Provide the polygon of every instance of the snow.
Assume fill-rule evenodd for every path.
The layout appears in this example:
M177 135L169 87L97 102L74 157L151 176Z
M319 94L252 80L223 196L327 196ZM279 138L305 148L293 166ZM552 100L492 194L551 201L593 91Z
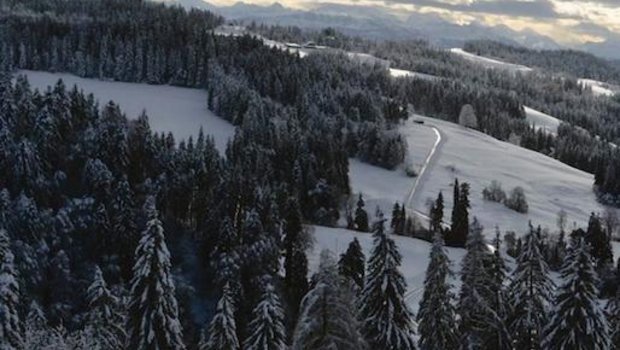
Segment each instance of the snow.
M530 124L530 125L534 126L536 130L542 130L548 133L553 134L557 134L558 127L561 123L560 120L547 114L538 111L528 107L524 106L525 111L526 115L526 119Z
M442 142L435 153L409 206L421 213L428 213L428 201L435 199L439 191L443 191L446 207L443 215L449 222L452 203L452 185L455 178L470 184L471 217L476 216L489 234L497 224L502 232L513 231L520 235L528 231L528 222L555 230L558 211L566 210L568 226L572 229L573 223L584 228L591 212L603 212L605 207L597 202L592 190L593 176L546 156L491 137L482 133L448 122L415 115L415 120L422 120L426 123L422 125L409 121L400 130L407 139L414 164L418 164L427 156L434 144L433 131L430 127L435 126L442 135ZM350 176L353 193L363 193L367 204L366 208L372 216L377 205L388 215L395 202L404 203L416 180L407 176L402 168L392 171L371 166L355 160L350 160ZM481 192L493 179L501 182L504 190L508 193L516 186L521 186L525 191L530 210L526 215L515 212L498 203L483 201Z
M532 68L522 65L514 64L501 61L477 55L467 52L460 48L453 48L449 50L454 54L458 55L467 60L481 65L487 68L500 69L506 70L514 73L521 72L528 72L532 71Z
M439 77L432 75L416 72L412 71L393 68L390 68L389 71L390 75L395 78L407 77L408 79L409 77L416 78L426 80L435 80L440 79Z
M234 134L234 126L210 112L206 107L207 95L203 90L162 85L150 85L146 84L105 81L81 78L70 74L22 70L17 73L27 76L32 87L42 91L55 84L61 78L67 87L71 88L75 85L86 93L92 93L102 106L113 100L130 119L137 118L144 109L147 113L152 130L156 132L172 132L176 140L186 139L190 136L196 137L202 127L206 135L213 136L217 149L221 152L225 150L227 142Z
M598 96L614 96L619 90L620 92L620 87L616 86L603 82L595 80L589 79L578 79L578 82L585 87L591 87L593 95Z

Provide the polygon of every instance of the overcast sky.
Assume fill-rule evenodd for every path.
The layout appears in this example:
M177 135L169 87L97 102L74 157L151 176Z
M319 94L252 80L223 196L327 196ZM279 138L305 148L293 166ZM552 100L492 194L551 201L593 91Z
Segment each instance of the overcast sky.
M455 22L465 24L476 21L491 25L504 24L517 30L530 29L549 36L561 43L568 44L577 44L587 42L603 42L610 34L620 35L620 0L327 0L322 2L376 6L380 6L392 10L397 14L403 15L410 11L425 13L430 12L437 13L446 18ZM279 0L283 5L302 9L316 6L323 1L301 0ZM219 5L228 5L240 0L206 0ZM244 0L244 2L260 4L271 4L275 0Z

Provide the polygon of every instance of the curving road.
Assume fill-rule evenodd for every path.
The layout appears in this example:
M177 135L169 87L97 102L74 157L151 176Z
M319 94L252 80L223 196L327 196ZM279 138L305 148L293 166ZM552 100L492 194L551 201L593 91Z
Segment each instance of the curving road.
M419 210L415 209L414 204L420 194L419 188L420 190L430 175L429 173L429 169L435 166L441 149L446 141L445 135L434 125L425 123L423 125L432 129L435 133L437 137L436 140L427 157L406 198L404 202L406 207L421 217L428 220L429 218L427 214ZM428 123L428 118L424 121Z

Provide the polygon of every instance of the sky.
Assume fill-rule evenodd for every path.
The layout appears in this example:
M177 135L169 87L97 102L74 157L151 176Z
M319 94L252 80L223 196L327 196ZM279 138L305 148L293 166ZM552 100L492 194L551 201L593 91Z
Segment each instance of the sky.
M517 30L529 29L552 38L556 41L563 44L582 44L588 42L604 42L608 37L620 35L620 0L326 0L323 2L369 6L378 6L391 11L397 15L405 15L410 12L427 13L434 13L454 22L462 24L467 24L476 21L489 25L496 25L503 24ZM302 0L278 0L284 6L302 9L308 9L321 4L322 1ZM230 5L240 0L206 0L218 5ZM244 2L265 5L272 4L275 0L244 0Z

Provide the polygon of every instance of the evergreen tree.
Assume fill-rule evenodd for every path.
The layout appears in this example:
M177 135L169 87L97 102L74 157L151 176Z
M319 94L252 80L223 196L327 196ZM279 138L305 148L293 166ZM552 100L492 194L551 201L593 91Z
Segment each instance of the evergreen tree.
M415 349L414 334L412 315L404 299L407 284L399 270L402 258L394 242L385 231L385 221L379 212L378 220L373 226L374 247L367 265L367 281L362 292L361 307L361 316L364 323L363 332L365 337L372 348L397 349Z
M588 227L585 237L586 242L591 248L591 256L595 259L598 270L613 263L613 255L610 236L604 230L599 216L593 213L592 213L589 220Z
M120 310L120 303L117 297L113 295L108 288L101 271L96 265L93 280L87 291L88 303L89 303L88 326L90 327L94 340L101 348L113 350L118 349L123 349L125 340L125 331L123 326L124 318Z
M393 208L391 221L390 226L394 234L403 235L406 221L405 207L403 204L402 208L398 203L395 203Z
M494 328L490 335L489 344L494 344L498 348L506 348L510 347L511 341L511 337L506 322L508 315L508 298L506 286L506 282L508 279L508 268L502 255L501 250L501 241L499 227L496 227L496 235L493 241L493 255L490 268L491 282L490 288L493 293L491 304L492 309L497 318L502 321L498 325L499 327Z
M450 234L446 240L447 244L457 247L465 247L467 240L467 236L469 232L469 214L468 212L470 207L469 198L469 183L463 183L459 185L458 179L456 179L454 185L454 203L452 211L452 224Z
M354 300L350 286L339 277L336 262L329 251L322 251L319 270L313 278L314 286L304 298L302 302L300 316L295 330L291 350L346 349L365 349L366 345L359 330L359 325L356 319Z
M284 242L284 267L285 273L284 282L284 286L289 313L288 317L291 330L294 328L294 324L298 317L299 310L299 306L303 297L308 292L308 282L307 278L308 272L308 263L305 251L305 244L303 235L305 234L302 221L302 215L299 207L299 203L296 199L292 198L288 200L285 216L284 233L285 233Z
M367 212L364 209L365 203L363 199L361 192L358 199L357 206L355 213L355 225L357 230L363 232L369 232L369 221Z
M286 335L284 323L284 312L280 304L279 298L273 286L269 283L265 288L261 300L253 311L253 318L249 325L249 336L245 341L243 345L244 350L286 350Z
M364 286L365 268L365 257L360 244L356 237L349 245L347 251L341 255L338 265L340 274L354 282L360 292Z
M615 345L617 349L620 342L620 289L619 287L616 293L608 302L606 309L610 330L611 343Z
M419 346L422 350L445 349L457 349L459 342L456 324L456 311L453 304L454 300L454 295L451 291L451 285L448 280L452 275L449 258L444 250L444 246L443 239L440 233L435 233L433 243L430 254L430 260L426 272L424 284L424 291L418 312L417 317L419 337Z
M131 285L128 324L128 344L133 349L150 349L154 348L167 349L184 349L181 325L178 318L178 309L174 284L171 273L170 253L165 242L164 231L155 206L155 197L149 196L145 203L144 210L148 221L136 251Z
M218 302L216 313L208 327L208 337L204 337L199 346L199 350L237 350L240 348L236 332L236 325L234 315L234 306L233 295L229 285L227 283L223 289L222 296Z
M540 237L530 225L530 231L524 238L524 242L520 253L517 259L517 265L512 277L512 281L509 287L509 296L510 312L508 323L512 336L514 347L518 349L541 349L543 331L548 321L549 313L548 306L551 302L554 285L549 275L549 269L540 250L541 242Z
M444 204L443 195L441 191L440 191L436 200L431 209L430 222L430 232L442 232L442 224L444 212Z
M14 257L11 251L9 238L7 233L4 229L0 228L0 349L9 350L20 349L22 343L20 317L18 312L19 304L19 286L17 280L17 272L14 263Z
M507 331L503 321L494 309L495 293L492 289L493 285L493 277L491 273L491 268L493 264L493 256L482 233L483 229L475 217L468 238L466 247L467 251L462 261L461 278L461 287L459 299L458 312L460 316L459 330L464 340L462 345L467 349L493 349L497 347L496 343L491 343L498 334L506 335Z
M611 342L609 326L603 311L597 299L598 290L596 286L598 279L587 243L581 238L577 238L571 248L561 272L563 282L556 292L551 320L547 327L542 348L551 350L576 349L583 349L602 350L611 348Z

